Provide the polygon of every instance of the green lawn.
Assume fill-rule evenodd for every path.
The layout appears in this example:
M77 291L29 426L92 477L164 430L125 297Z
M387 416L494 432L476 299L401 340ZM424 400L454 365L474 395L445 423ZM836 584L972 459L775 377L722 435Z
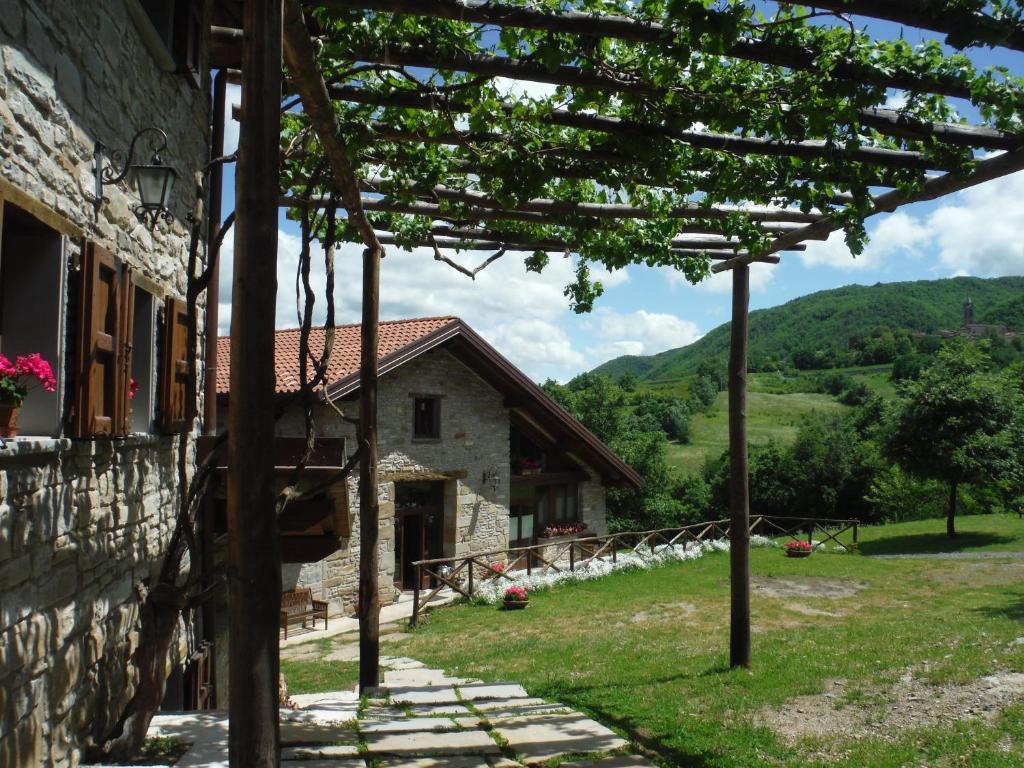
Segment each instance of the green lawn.
M753 768L761 766L907 766L1001 768L1024 765L1024 687L992 707L967 695L988 686L983 677L1024 672L1024 558L908 559L873 558L863 553L1024 552L1024 522L1014 514L960 518L961 537L953 544L942 539L944 521L934 520L861 528L861 554L817 553L808 559L788 559L777 549L752 550L755 589L752 604L754 666L751 671L728 669L729 555L719 552L694 561L538 592L525 612L502 612L491 606L461 604L433 611L409 636L388 644L387 654L409 656L455 675L522 682L530 694L570 705L613 727L664 768ZM292 648L282 668L292 694L353 686L356 664L324 661L331 639ZM779 733L783 723L803 728L820 721L830 725L812 735Z
M923 520L884 526L861 526L859 534L861 552L866 555L887 554L907 554L985 551L1024 551L1024 523L1017 514L1001 515L979 515L958 517L956 523L958 538L950 540L946 535L944 521L936 520Z
M805 560L786 559L778 550L755 549L751 555L754 577L819 588L833 584L860 591L847 596L753 595L754 665L751 672L728 670L728 554L711 554L700 560L637 573L628 573L536 594L525 612L500 612L492 606L463 605L437 610L407 639L389 648L389 653L408 655L457 675L522 682L530 693L582 709L619 731L665 766L731 767L829 765L850 766L1024 766L1024 708L1018 702L989 719L959 720L957 714L923 727L884 728L856 739L841 730L789 744L761 720L767 710L800 720L793 697L823 694L834 680L843 686L834 700L826 699L829 713L865 712L883 719L885 695L910 672L922 688L916 699L926 712L932 701L997 672L1024 672L1024 560L879 559L853 554L817 554ZM1024 549L1024 521L1006 516L962 519L964 549ZM863 550L888 551L893 541L911 551L933 548L941 520L865 529Z
M783 443L791 443L795 438L801 418L815 412L841 412L847 408L829 395L810 393L773 394L751 390L748 394L748 433L751 444L760 444L773 440ZM667 453L668 463L683 475L702 470L706 457L716 457L728 448L728 412L727 393L722 392L708 412L696 415L691 422L691 442L687 444L670 444Z

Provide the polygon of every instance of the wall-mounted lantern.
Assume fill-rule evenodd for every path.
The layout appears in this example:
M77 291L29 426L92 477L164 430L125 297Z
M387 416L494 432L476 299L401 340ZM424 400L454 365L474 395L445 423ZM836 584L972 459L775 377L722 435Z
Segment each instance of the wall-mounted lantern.
M497 465L493 465L483 472L482 480L483 484L490 487L492 493L497 493L501 480L501 475L499 467Z
M133 209L140 222L147 223L153 230L159 217L170 223L174 220L168 208L177 173L173 168L163 163L159 154L167 149L167 136L162 130L152 127L140 130L133 138L126 152L106 147L98 141L94 149L95 206L97 213L104 200L102 188L106 185L118 183L130 174L139 194L140 204ZM144 134L154 134L159 138L152 141L157 144L148 163L135 163L136 144Z

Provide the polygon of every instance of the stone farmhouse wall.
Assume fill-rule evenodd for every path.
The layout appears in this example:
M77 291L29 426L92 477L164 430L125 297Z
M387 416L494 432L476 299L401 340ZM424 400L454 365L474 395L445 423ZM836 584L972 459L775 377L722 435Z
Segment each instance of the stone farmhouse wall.
M380 452L380 584L382 599L389 601L398 594L392 586L395 560L394 499L395 481L444 478L445 498L444 557L507 548L510 486L510 417L503 396L444 349L436 349L412 360L380 378L378 443ZM359 498L355 479L350 477L348 491L352 538L343 541L339 551L316 563L284 565L284 585L310 587L317 598L329 601L332 613L352 613L358 588L359 532ZM417 440L412 437L414 395L441 395L441 440ZM592 479L582 484L581 518L593 533L605 533L605 493L596 473L588 469ZM354 427L340 419L326 406L318 412L318 430L323 436L355 438ZM279 424L279 435L299 435L303 428L297 414L289 414ZM358 416L358 402L339 403L347 417ZM483 482L484 474L496 470L498 477L497 488Z
M134 690L130 659L138 640L138 586L152 575L171 531L177 491L176 437L143 434L119 440L17 439L0 444L0 766L74 766L80 761L78 745L105 732ZM192 209L196 174L208 158L208 87L196 88L179 74L161 70L135 19L142 10L137 0L1 0L0 5L0 178L67 224L69 264L75 263L81 236L97 242L133 268L137 284L159 299L183 296L188 234L185 215ZM154 125L168 132L169 146L163 158L180 173L173 203L174 224L160 223L152 233L134 218L135 192L124 183L103 189L109 200L93 217L92 156L94 141L125 149L136 130Z

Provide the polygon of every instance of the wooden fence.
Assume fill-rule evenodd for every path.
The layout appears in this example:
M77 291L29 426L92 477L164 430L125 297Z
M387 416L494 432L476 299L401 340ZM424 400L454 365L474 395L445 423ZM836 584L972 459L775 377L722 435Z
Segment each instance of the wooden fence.
M678 527L641 532L624 532L599 536L555 540L530 546L465 554L460 556L417 561L412 564L416 570L411 623L416 624L422 608L446 587L469 599L473 597L479 584L497 579L514 582L511 572L543 574L575 570L585 567L595 560L616 563L621 553L634 554L646 549L652 552L664 547L681 547L684 552L690 546L706 540L727 539L730 531L728 520L717 520ZM834 520L811 518L752 516L749 530L752 535L801 537L805 535L810 543L818 533L823 540L846 546L838 537L852 530L852 547L856 548L858 542L859 522L855 520ZM429 583L425 597L422 584Z

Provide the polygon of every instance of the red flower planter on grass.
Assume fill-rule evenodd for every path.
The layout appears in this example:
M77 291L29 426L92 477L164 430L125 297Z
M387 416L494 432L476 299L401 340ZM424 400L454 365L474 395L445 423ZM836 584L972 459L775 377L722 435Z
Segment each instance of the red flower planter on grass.
M787 557L807 557L811 555L813 551L813 546L810 542L794 540L785 543L784 547Z
M525 588L516 586L510 586L505 592L503 599L503 606L505 610L521 610L527 607L529 600L528 593Z

